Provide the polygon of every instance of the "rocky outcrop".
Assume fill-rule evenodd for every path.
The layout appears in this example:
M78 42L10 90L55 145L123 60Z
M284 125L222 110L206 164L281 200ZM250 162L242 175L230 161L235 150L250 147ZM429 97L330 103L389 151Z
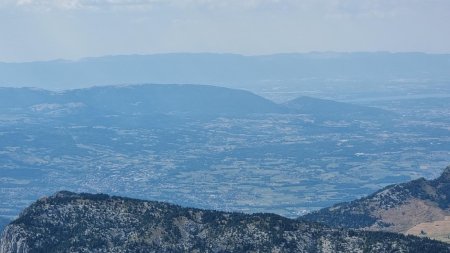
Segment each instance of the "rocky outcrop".
M32 252L28 246L27 244L25 231L21 227L17 226L7 226L3 232L2 231L2 236L0 239L0 253L7 252L14 252L21 253Z

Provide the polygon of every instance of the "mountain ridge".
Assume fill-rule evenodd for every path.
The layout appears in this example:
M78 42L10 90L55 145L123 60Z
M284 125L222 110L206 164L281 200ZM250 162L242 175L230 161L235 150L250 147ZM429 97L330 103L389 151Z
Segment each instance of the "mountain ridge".
M0 253L22 252L138 252L389 252L396 250L407 252L450 252L450 246L427 239L388 233L374 232L360 232L348 230L328 228L319 224L295 220L272 214L248 214L213 211L182 207L161 202L148 201L97 194L75 193L64 191L42 198L23 211L20 217L7 226L0 240Z

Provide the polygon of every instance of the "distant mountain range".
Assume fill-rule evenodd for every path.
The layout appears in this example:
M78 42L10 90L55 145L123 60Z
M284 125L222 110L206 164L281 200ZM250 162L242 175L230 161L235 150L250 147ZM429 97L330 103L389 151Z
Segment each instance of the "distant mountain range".
M393 53L379 52L377 53L324 53L282 54L258 56L246 56L231 54L190 54L182 53L147 55L131 55L88 58L75 61L60 60L43 62L9 63L0 63L0 86L21 86L60 89L88 87L95 85L129 84L152 83L185 83L210 84L231 87L243 87L247 88L260 86L268 82L272 84L287 82L306 80L313 83L317 80L345 80L349 82L356 80L384 81L401 79L408 80L417 79L450 80L450 55L438 55L418 53Z
M0 253L55 252L306 252L418 252L450 252L450 245L423 238L380 232L366 232L331 228L314 223L284 218L273 214L249 214L233 213L187 208L164 203L109 196L104 194L79 194L68 192L59 192L52 196L42 198L23 211L19 218L14 221L5 229L0 240Z
M425 236L444 241L450 242L450 166L444 170L441 176L436 179L428 181L422 178L409 182L401 184L390 185L378 191L373 194L355 201L337 204L332 207L327 208L302 216L301 219L323 223L330 226L356 229L397 232Z

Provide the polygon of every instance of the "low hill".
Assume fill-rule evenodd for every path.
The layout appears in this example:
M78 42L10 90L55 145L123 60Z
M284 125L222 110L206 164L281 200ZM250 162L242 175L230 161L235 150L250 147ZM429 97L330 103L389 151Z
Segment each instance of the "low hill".
M10 109L14 110L26 108L37 104L48 103L55 100L54 99L51 92L46 90L33 88L16 88L0 87L0 110Z
M202 114L211 115L243 115L257 113L273 113L283 111L282 107L268 100L247 91L204 85L155 85L148 85L110 86L75 90L69 90L60 95L67 101L81 101L90 107L102 110L119 112L124 114L133 113L144 113L183 114L198 115Z
M401 184L397 184L389 186L369 196L350 202L337 204L332 207L319 210L301 217L301 219L323 223L331 226L356 229L397 232L426 236L449 242L450 228L450 166L443 171L441 176L433 180L427 180L423 178Z
M333 229L314 223L288 219L274 214L250 214L232 213L186 208L165 203L139 200L103 195L79 194L68 192L60 192L52 196L40 199L25 210L18 219L7 226L0 240L0 253L27 252L202 252L409 252L450 252L449 245L426 239L389 233L375 232L359 232L342 229Z
M90 112L108 114L136 115L149 114L192 115L234 115L239 116L257 113L267 113L284 112L284 108L268 100L247 91L204 85L155 85L106 86L55 92L30 88L0 88L0 107L4 110L9 108L15 112L30 109L36 112L52 112L73 109L80 111L85 111L87 116Z
M329 100L302 96L292 100L291 100L283 104L285 106L299 113L312 115L319 120L386 120L395 116L395 114L388 111L376 108Z

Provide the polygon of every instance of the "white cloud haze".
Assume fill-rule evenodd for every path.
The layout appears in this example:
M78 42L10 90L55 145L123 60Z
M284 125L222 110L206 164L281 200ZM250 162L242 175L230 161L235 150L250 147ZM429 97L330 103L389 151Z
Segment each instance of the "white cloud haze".
M236 7L250 8L270 4L283 4L294 1L278 0L248 0L244 1L234 0L224 0L220 1L216 0L2 0L3 6L28 7L39 9L45 8L46 9L89 9L112 8L136 8L136 7L145 9L157 6L166 6L179 8L196 6L199 7L220 8L231 7L231 6Z

